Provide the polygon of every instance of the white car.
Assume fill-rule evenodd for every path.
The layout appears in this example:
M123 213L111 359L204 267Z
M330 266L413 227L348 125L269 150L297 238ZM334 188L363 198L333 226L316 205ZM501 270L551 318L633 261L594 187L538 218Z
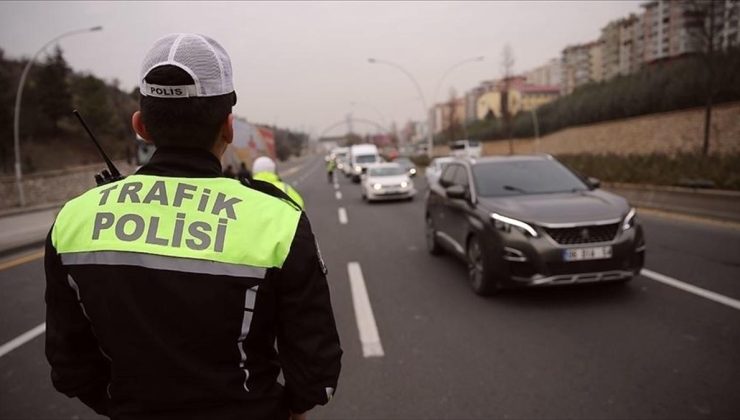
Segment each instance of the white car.
M482 148L480 142L473 140L469 140L466 139L462 140L457 140L450 144L450 154L455 157L465 157L480 158L482 155Z
M433 159L427 167L425 171L425 175L427 182L429 186L436 184L446 164L450 162L455 159L452 157L441 157Z
M395 163L382 163L369 166L366 172L362 177L361 187L363 200L371 201L380 200L405 199L413 199L416 193L413 182L408 175L407 171L399 165Z

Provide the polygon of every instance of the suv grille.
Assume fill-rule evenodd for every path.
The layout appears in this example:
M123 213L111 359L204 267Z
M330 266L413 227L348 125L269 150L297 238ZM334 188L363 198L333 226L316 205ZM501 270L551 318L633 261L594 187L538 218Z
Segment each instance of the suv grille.
M619 226L619 222L614 224L604 225L583 226L568 228L544 228L548 235L554 239L557 243L566 245L603 242L608 242L613 240L616 235Z

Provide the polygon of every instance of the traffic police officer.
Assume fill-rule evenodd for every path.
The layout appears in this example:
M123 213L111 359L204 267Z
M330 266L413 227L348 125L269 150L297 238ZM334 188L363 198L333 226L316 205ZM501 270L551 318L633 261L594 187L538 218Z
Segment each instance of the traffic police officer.
M337 385L341 353L323 264L307 216L281 191L268 183L253 180L249 187L221 176L220 157L233 137L231 108L236 102L230 60L225 50L211 38L194 34L171 34L157 41L144 60L140 81L140 110L131 118L136 133L159 147L147 165L125 179L97 187L68 202L59 213L46 242L47 314L46 354L52 369L52 382L60 392L78 398L98 413L121 419L215 419L304 418L306 410L329 401ZM282 370L285 385L277 382Z
M334 176L333 174L336 167L336 163L334 157L327 162L327 166L326 166L328 181L330 184L334 182Z
M271 158L264 156L260 156L253 163L252 170L254 179L269 182L284 192L297 204L302 208L304 208L304 202L302 198L294 188L280 179L276 172L276 164Z

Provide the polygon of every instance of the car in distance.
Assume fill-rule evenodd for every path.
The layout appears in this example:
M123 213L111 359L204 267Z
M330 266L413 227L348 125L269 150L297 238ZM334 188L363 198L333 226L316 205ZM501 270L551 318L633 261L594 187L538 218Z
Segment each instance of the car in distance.
M440 157L432 159L425 171L425 175L427 182L429 186L436 184L443 169L446 164L454 160L454 157Z
M407 157L398 157L392 161L398 164L407 172L410 177L415 177L417 173L416 165Z
M476 158L481 157L482 153L482 148L480 142L474 140L470 140L464 139L462 140L458 140L453 142L449 145L450 149L450 154L455 157L469 157Z
M368 202L382 200L409 199L413 199L416 193L413 182L408 175L406 170L396 163L381 163L368 166L366 173L362 176L361 189L362 198Z
M623 197L598 189L598 180L581 178L552 157L539 155L456 160L447 164L437 184L431 186L426 201L426 236L428 252L438 254L444 249L464 259L468 266L468 279L473 290L480 295L492 294L505 287L554 285L609 281L626 282L639 273L644 263L645 243L642 228L637 219L635 211Z

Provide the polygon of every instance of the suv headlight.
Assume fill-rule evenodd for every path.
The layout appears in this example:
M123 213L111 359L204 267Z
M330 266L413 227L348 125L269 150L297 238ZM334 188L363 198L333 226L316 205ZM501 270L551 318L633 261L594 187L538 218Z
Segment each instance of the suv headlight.
M382 186L381 184L377 183L376 183L372 185L372 188L375 190L381 190Z
M634 208L631 208L627 215L625 217L623 221L622 227L623 231L629 230L631 228L635 226L636 222L636 212Z
M402 182L401 182L400 186L405 189L406 188L409 186L408 182L404 181Z
M491 217L493 220L494 225L497 229L508 232L512 227L516 228L526 235L533 237L537 237L539 236L538 232L534 228L534 227L522 221L504 216L496 213L492 213Z
M362 167L358 165L357 164L354 168L355 172L360 172L362 171Z

